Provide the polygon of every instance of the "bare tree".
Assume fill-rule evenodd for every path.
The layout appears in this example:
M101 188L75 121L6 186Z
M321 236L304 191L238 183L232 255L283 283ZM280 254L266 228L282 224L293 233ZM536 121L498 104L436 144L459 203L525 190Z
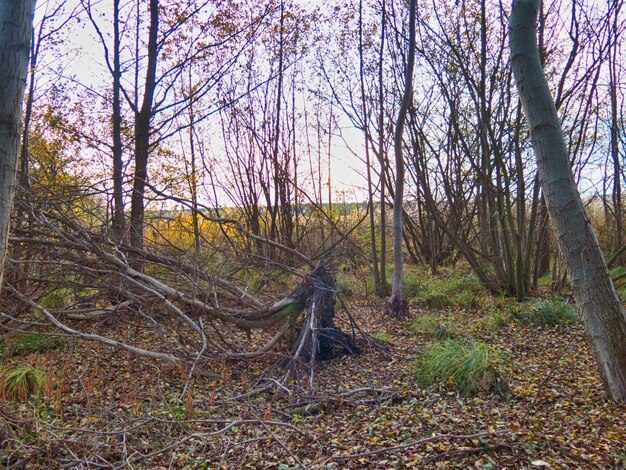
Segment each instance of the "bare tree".
M585 323L586 329L594 350L602 379L609 394L617 402L626 402L626 313L614 287L597 240L587 216L570 168L568 154L558 113L542 68L537 42L537 16L540 6L540 0L514 0L509 24L512 68L522 104L529 125L532 143L537 161L539 177L543 189L548 211L560 245L574 293Z
M416 26L416 0L411 0L409 7L409 23L408 54L405 72L405 87L396 125L394 140L394 149L396 168L396 176L393 211L393 251L394 271L391 295L389 301L389 313L394 316L405 316L408 312L408 305L404 291L403 260L403 213L404 179L405 172L403 154L403 143L404 127L413 96L413 76L415 60Z

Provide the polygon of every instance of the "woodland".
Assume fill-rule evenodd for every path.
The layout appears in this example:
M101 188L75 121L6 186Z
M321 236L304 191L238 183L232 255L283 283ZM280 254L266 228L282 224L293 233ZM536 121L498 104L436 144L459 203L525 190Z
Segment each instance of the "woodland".
M277 0L0 0L0 467L10 469L381 468L626 468L626 245L623 192L626 158L626 70L623 55L626 12L620 0L513 0L511 4L488 0L340 0L336 2Z

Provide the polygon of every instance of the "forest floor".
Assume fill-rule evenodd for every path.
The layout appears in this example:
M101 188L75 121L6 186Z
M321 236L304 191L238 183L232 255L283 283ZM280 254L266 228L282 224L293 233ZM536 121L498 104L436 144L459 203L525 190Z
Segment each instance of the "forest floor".
M8 357L5 353L3 368L16 363L34 365L48 372L47 390L38 398L0 402L0 467L11 468L278 468L504 468L623 468L626 464L626 406L614 404L606 398L581 324L566 324L553 328L528 327L514 321L504 322L496 328L486 328L483 309L426 310L414 304L410 318L395 322L381 315L384 303L351 295L346 302L352 314L366 332L379 340L380 346L366 346L361 354L318 363L312 388L307 377L282 384L277 381L285 371L276 365L277 355L255 361L224 363L217 366L218 377L195 379L187 398L179 400L186 372L172 366L151 361L95 344L68 339L57 349ZM414 319L424 314L435 315L454 327L454 336L478 340L504 352L503 369L509 392L502 397L483 391L472 397L461 396L450 383L435 388L417 385L414 361L435 339L408 328ZM142 335L140 328L131 333L127 328L125 335Z

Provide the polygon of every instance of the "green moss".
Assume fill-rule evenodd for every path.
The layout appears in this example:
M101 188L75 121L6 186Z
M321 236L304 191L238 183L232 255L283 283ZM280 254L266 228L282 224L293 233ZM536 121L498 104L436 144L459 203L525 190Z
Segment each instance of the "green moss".
M302 311L304 307L300 305L294 302L294 303L289 304L283 308L282 307L281 312L290 317L295 317L299 315Z
M64 288L56 288L47 293L40 298L38 302L40 305L46 309L61 309L66 307L70 302L71 297L72 293L70 289Z

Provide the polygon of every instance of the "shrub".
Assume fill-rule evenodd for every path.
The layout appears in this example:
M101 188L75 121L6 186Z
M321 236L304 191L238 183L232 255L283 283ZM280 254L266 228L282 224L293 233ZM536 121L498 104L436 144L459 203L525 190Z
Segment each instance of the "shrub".
M19 365L10 369L5 373L3 381L3 391L6 396L14 400L20 399L24 400L33 394L38 395L45 387L47 380L47 374L42 370L29 366L20 366Z
M7 342L6 352L10 356L15 356L33 353L39 353L55 349L63 345L64 341L61 337L55 336L44 335L37 333L21 333L10 338Z
M528 310L520 313L516 317L521 324L532 326L540 326L553 327L565 323L574 323L577 318L577 313L574 307L564 299L557 297L550 299L538 300L533 302Z
M426 385L452 386L463 395L470 396L482 391L490 392L503 396L507 390L506 382L503 380L500 366L502 354L483 343L469 343L459 340L446 340L433 345L420 356L415 364L415 372L418 383Z
M449 321L444 321L433 315L421 315L414 320L409 327L410 330L416 333L439 340L444 339L450 339L455 337L452 325Z

